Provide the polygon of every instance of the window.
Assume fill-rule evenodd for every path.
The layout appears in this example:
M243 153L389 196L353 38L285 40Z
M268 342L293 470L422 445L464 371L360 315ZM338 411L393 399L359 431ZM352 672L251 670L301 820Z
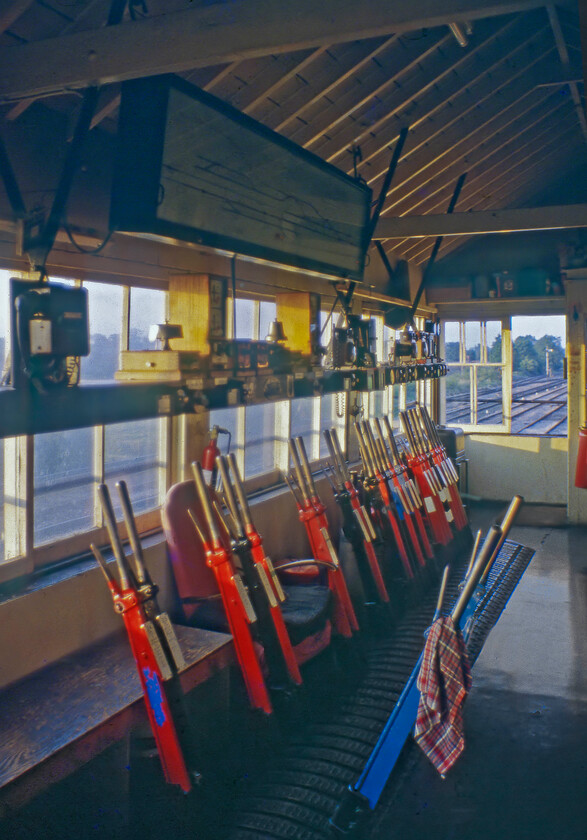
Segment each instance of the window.
M166 489L167 463L169 459L165 419L154 418L134 422L52 432L0 441L0 561L14 561L12 575L84 550L92 538L103 525L97 490L100 483L106 480L111 486L123 477L127 482L140 529L151 528L158 523L158 507ZM122 336L128 333L135 347L148 346L147 331L150 324L165 320L165 292L138 288L130 290L118 285L87 282L89 311L90 355L82 360L82 385L111 381L118 366ZM0 274L0 335L2 352L7 340L8 271ZM117 495L114 491L112 497L117 515L121 516ZM5 569L0 577L8 577Z
M259 305L259 326L258 335L260 340L265 340L269 332L271 323L276 319L277 313L277 307L275 301L261 301Z
M94 483L93 456L93 442L94 430L89 428L35 435L34 441L34 545L39 546L71 535L90 530L94 524L93 487Z
M563 374L565 350L565 316L552 316L512 317L511 324L512 346L512 415L511 434L562 436L567 435L567 384Z
M10 273L5 271L0 271L0 371L3 370L8 351L9 329L9 295L8 284Z
M5 484L4 461L4 441L0 439L0 562L1 564L5 557L5 545L4 520L5 516L4 511L5 505L4 482Z
M85 384L114 380L114 374L119 366L119 357L123 327L123 287L104 283L88 282L83 285L88 292L89 327L90 337L90 354L81 360L81 381Z
M430 409L432 398L432 381L423 379L406 383L399 383L389 386L382 391L374 391L369 396L368 416L371 418L387 416L394 429L400 429L400 421L399 414L411 403L416 401ZM379 315L372 319L376 324L377 346L377 358L388 364L394 364L394 346L403 330L394 330L384 325L383 320ZM416 329L424 329L423 319L416 318Z
M164 323L166 314L166 306L165 293L158 290L139 288L133 288L129 289L130 299L128 350L134 351L154 349L154 344L148 340L149 326L160 323Z
M240 432L240 420L244 421L244 414L239 407L219 409L210 411L209 416L210 428L218 426L220 430L217 445L220 450L223 454L234 453L238 463L241 474L244 472L244 441L243 436Z
M8 310L9 306L8 291L8 281L11 273L5 271L0 271L0 373L3 373L8 347L8 341L9 337L8 326ZM5 559L5 535L4 531L5 511L5 467L4 448L5 444L4 440L0 440L0 563Z
M467 430L490 431L506 431L512 434L561 436L567 434L567 389L563 374L565 335L565 319L563 315L550 316L516 316L498 321L450 321L443 324L445 359L449 367L449 373L445 380L445 417L448 424L462 426Z
M127 483L134 513L139 514L157 507L165 490L164 484L165 466L162 436L163 428L161 420L156 417L133 422L109 425L104 428L104 481L111 486L122 479ZM123 515L117 498L113 502L118 519Z
M265 404L246 406L245 411L244 476L248 478L262 473L272 471L275 467L275 445L276 441L275 422L275 404Z
M235 453L241 472L250 484L255 487L266 486L275 481L279 470L287 470L289 462L288 443L290 437L302 435L309 458L315 460L328 457L328 451L320 433L321 429L336 427L343 448L345 444L345 417L346 395L342 393L224 409L211 410L209 417L210 428L216 425L230 432L230 449ZM264 339L269 332L270 324L276 317L276 303L271 301L236 298L236 338ZM228 448L228 439L221 433L218 444L223 454ZM322 344L328 343L329 326L322 338ZM321 312L323 326L329 312Z
M306 451L310 459L316 459L318 456L320 429L319 423L320 413L320 402L319 398L296 399L291 402L290 429L290 437L296 437L301 436L303 440Z
M320 429L329 429L336 428L338 439L342 448L345 448L345 437L346 395L342 393L324 395L320 399ZM323 436L321 434L319 456L320 458L329 457L329 452Z
M487 321L445 322L443 326L444 346L444 357L449 369L443 385L445 397L445 420L447 424L471 428L483 427L486 431L505 430L506 404L503 398L507 391L504 375L506 370L506 344L509 340L509 332L499 320Z

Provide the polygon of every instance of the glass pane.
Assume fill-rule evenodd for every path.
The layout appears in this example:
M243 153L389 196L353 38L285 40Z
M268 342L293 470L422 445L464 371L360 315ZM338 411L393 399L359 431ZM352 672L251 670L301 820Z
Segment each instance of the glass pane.
M236 453L243 447L238 445L238 410L235 406L231 408L217 409L210 411L209 415L210 429L217 425L220 429L217 444L222 454L227 454L230 452Z
M446 387L446 425L472 424L471 401L471 368L463 366L452 365L445 379Z
M465 327L465 349L466 357L465 361L470 362L479 362L481 358L481 326L479 322L466 322Z
M320 431L314 428L315 425L313 420L314 414L315 398L311 398L296 399L291 401L290 428L290 433L292 437L302 436L309 459L314 459L315 455L315 450L314 445Z
M502 326L500 321L488 321L486 324L487 362L502 363Z
M127 484L134 512L137 514L157 507L160 501L159 484L160 469L164 466L159 459L160 421L157 417L143 420L110 425L105 428L104 460L105 464L105 481L109 486L117 518L121 518L121 510L115 486L116 481L123 479Z
M9 280L11 273L7 271L0 271L0 374L3 370L6 354L9 350L8 343L9 307Z
M393 353L395 341L395 330L390 329L387 325L384 325L383 330L383 357L381 361L384 363L393 363Z
M255 313L256 309L255 302L249 299L236 298L236 310L235 314L236 326L236 338L243 339L251 339L255 338L256 327L255 318Z
M477 424L503 424L503 399L502 376L502 368L478 366L476 370L477 380Z
M371 349L375 343L375 352L377 361L380 363L384 361L384 353L383 318L380 316L371 316L369 326L370 345Z
M396 384L391 386L392 394L392 410L390 420L393 430L399 429L399 419L400 403L401 391L402 385Z
M406 393L406 407L417 401L417 382L410 382L405 385Z
M119 368L119 357L122 322L122 286L117 286L92 282L88 282L83 285L88 291L89 320L90 336L90 354L81 361L82 380L84 383L97 382L114 379L114 372Z
M245 478L272 470L274 466L275 428L275 404L270 404L248 406L245 410Z
M512 434L565 436L567 432L567 384L563 377L563 365L566 336L564 316L512 317L513 364L512 415Z
M149 341L148 337L149 327L155 324L164 323L165 319L166 299L166 293L160 290L133 288L130 291L129 347L130 351L156 349L155 344Z
M268 334L271 322L275 320L277 315L277 307L275 301L261 301L259 305L259 340L265 340Z
M374 391L369 394L369 408L368 412L370 418L381 417L387 413L387 408L386 391Z
M94 430L89 428L36 435L34 443L34 544L40 545L90 529L93 525L93 454Z
M458 362L460 359L459 351L460 339L459 322L445 322L442 326L445 338L445 353L444 358L446 362Z
M344 416L345 402L345 393L339 393L337 394L329 394L321 397L320 408L320 426L321 430L335 428L341 447L344 451L346 445L345 440L345 420ZM322 433L320 437L319 457L329 457L329 453Z
M330 346L332 331L333 320L336 316L334 314L330 315L330 310L320 310L320 320L319 318L321 336L320 341L321 346L327 348Z
M4 440L0 440L0 563L5 559L5 541L4 524L5 520L4 507Z

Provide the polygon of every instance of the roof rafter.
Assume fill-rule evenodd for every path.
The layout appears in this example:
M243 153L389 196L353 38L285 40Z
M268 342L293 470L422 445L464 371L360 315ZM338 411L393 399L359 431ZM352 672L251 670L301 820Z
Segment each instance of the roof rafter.
M480 209L479 198L472 202L480 192L492 201L494 190L492 183L509 178L510 160L516 161L511 166L519 165L539 148L542 137L547 141L552 138L552 130L548 125L548 120L556 110L564 108L564 102L557 103L554 108L550 99L539 103L519 100L512 109L507 122L496 122L490 141L464 150L450 162L450 168L445 170L446 176L437 183L433 182L426 197L411 202L408 207L396 204L394 208L396 218L444 211L455 174L464 169L469 173L459 201L459 209ZM515 137L511 136L512 130L519 121L522 127L516 133ZM540 127L546 121L546 128Z
M480 235L490 233L587 227L587 204L500 210L473 211L448 215L444 214L390 218L380 221L374 238L422 237L452 235Z
M7 48L0 54L0 100L6 101L50 94L57 91L169 72L180 72L198 67L382 35L515 12L543 5L543 0L446 0L441 6L434 0L363 0L358 15L356 3L349 0L300 0L295 4L284 4L279 0L236 0L231 3L194 8L120 24L109 28L76 33Z

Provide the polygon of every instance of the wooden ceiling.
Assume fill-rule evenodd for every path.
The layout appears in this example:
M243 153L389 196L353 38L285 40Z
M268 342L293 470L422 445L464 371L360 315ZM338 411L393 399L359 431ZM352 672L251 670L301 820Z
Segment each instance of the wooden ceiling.
M501 211L540 205L550 190L573 186L587 170L587 130L580 29L586 25L575 1L558 5L522 0L409 0L320 0L303 0L287 5L280 0L237 0L217 3L204 0L133 0L125 4L122 22L106 27L111 4L108 0L0 0L0 115L6 131L21 120L34 102L73 116L77 112L81 91L90 84L103 85L92 128L110 133L115 132L120 80L164 72L176 72L350 174L355 173L369 183L376 199L402 127L410 128L404 149L384 205L377 235L393 260L403 258L422 264L428 259L436 233L432 227L393 229L393 218L444 214L459 175L468 172L456 211ZM445 236L439 256L446 255L466 240L466 236ZM581 219L581 208L568 224Z

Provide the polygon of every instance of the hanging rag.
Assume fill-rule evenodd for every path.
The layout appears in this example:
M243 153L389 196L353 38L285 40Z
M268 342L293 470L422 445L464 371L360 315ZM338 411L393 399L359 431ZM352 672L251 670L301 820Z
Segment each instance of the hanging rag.
M471 674L464 641L461 631L449 616L438 618L431 627L425 645L422 663L416 684L421 694L414 733L415 740L441 775L444 776L457 760L464 748L463 719L462 710L464 701L471 686Z

